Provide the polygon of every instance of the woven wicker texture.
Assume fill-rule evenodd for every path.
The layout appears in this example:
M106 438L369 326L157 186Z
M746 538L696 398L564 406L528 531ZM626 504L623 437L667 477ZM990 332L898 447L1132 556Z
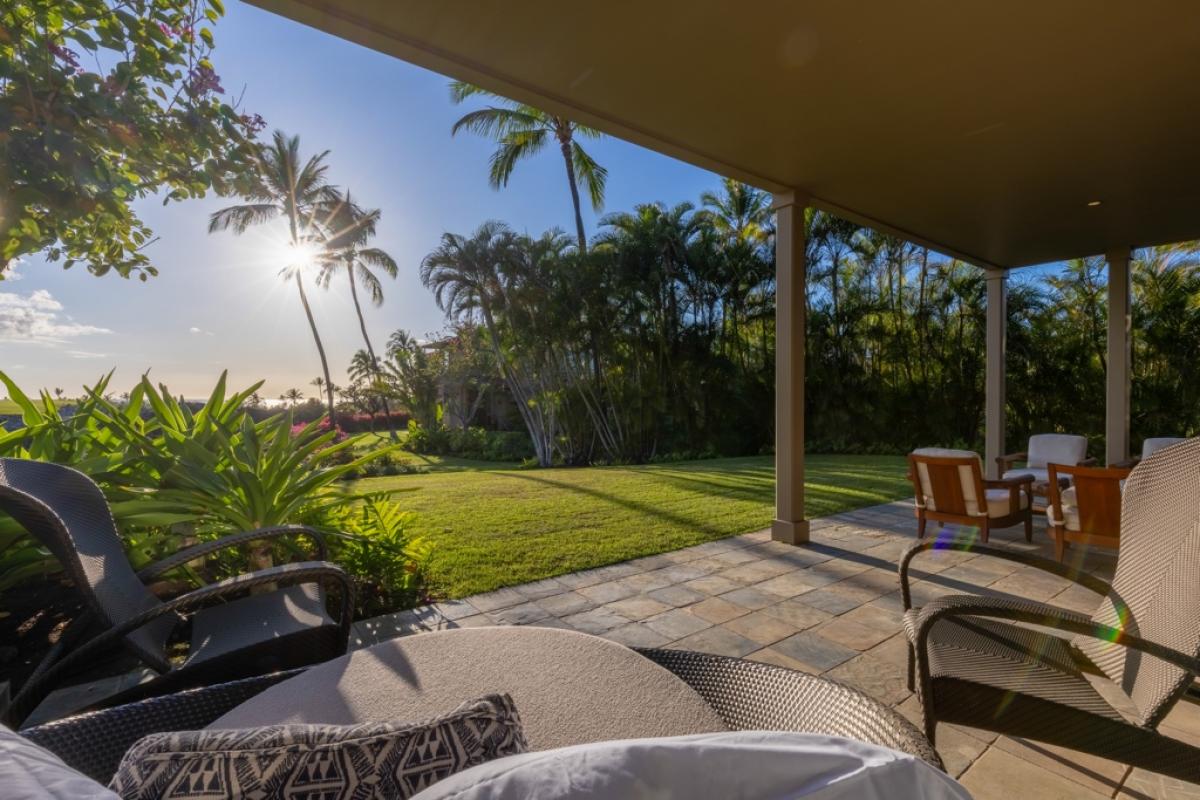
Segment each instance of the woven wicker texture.
M92 480L78 471L57 464L17 459L0 459L0 510L7 512L53 553L63 566L92 612L106 627L154 608L160 603L138 578L128 560L104 495ZM164 652L165 641L180 619L174 614L161 617L126 637L126 641L138 657L157 670L164 671L170 668Z
M767 664L682 650L638 649L642 654L675 673L696 690L722 717L732 730L769 730L819 733L869 742L911 754L941 769L942 761L925 736L895 711L854 689L834 681Z
M856 739L906 752L942 769L941 760L927 739L901 715L857 691L833 681L774 666L724 657L678 650L641 649L637 651L679 676L702 696L733 730L761 729L818 733ZM108 782L128 747L147 733L203 728L255 694L303 670L293 670L169 695L75 717L24 730L22 734L59 755L69 765L102 782Z
M1200 437L1162 449L1136 467L1127 481L1122 501L1120 553L1110 593L1092 617L1095 621L1200 658ZM1076 645L1133 699L1141 713L1140 723L1157 724L1193 677L1180 668L1132 649L1080 636Z

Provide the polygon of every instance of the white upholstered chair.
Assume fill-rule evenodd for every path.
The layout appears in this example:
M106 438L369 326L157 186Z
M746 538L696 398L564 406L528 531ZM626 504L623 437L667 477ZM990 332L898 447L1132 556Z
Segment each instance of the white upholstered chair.
M1084 436L1065 434L1038 434L1030 437L1027 450L998 457L997 460L1002 478L1007 478L1022 475L1031 475L1037 483L1049 481L1048 464L1057 464L1069 466L1088 465L1091 460L1087 457L1088 440ZM1018 468L1014 466L1018 462L1024 462L1024 466Z

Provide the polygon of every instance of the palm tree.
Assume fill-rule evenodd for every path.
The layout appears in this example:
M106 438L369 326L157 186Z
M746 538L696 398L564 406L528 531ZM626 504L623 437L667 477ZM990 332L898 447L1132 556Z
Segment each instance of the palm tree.
M288 221L289 244L297 251L316 240L318 232L314 220L319 210L330 207L338 201L336 190L327 183L325 175L328 168L324 161L329 151L324 151L302 162L298 136L289 137L277 130L270 145L263 148L255 165L254 183L244 194L245 204L228 207L210 215L209 233L230 229L239 236L250 227L282 217ZM330 426L336 426L333 386L324 347L303 284L303 269L308 264L297 262L285 265L281 273L286 278L294 278L319 355L324 376Z
M482 95L500 103L467 113L452 126L452 136L464 129L482 136L495 139L499 146L490 158L490 184L495 188L506 186L518 161L533 156L554 140L558 143L565 164L574 213L579 251L586 252L587 244L582 217L578 183L580 179L584 182L594 209L599 212L603 205L607 173L581 146L576 137L598 140L603 134L596 129L575 123L565 117L549 114L531 106L513 101L462 81L451 83L451 99L457 105L472 97Z
M289 389L281 395L279 399L284 402L288 403L290 408L294 408L304 397L303 393L297 388L294 387Z
M316 282L327 289L334 274L344 268L370 364L374 370L370 384L378 383L381 372L380 365L368 333L358 293L358 282L362 283L373 305L380 306L384 300L381 279L371 270L376 269L393 279L398 275L398 265L388 253L379 248L365 246L375 234L381 213L378 209L365 210L355 205L348 190L326 214L323 226L325 232L320 259L321 269ZM391 439L397 440L397 434L391 426L391 415L386 395L381 392L380 396Z

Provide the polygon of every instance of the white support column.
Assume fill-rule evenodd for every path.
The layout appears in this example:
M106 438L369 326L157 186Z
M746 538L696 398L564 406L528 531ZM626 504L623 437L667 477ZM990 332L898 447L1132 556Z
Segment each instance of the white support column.
M1131 380L1131 307L1130 247L1114 249L1106 254L1108 266L1108 307L1106 401L1106 462L1110 464L1128 459L1129 454L1130 434Z
M985 471L990 478L998 478L1000 473L997 458L1007 452L1005 434L1006 374L1007 274L1004 269L988 269L986 275L986 357L985 380Z
M792 193L774 195L773 207L777 213L776 246L776 359L775 370L776 392L776 517L772 526L772 539L798 545L809 541L809 526L804 517L804 410L806 320L804 200Z

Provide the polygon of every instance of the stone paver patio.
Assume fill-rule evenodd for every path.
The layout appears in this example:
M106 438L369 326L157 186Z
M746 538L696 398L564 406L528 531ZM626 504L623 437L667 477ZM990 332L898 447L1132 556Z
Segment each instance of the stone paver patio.
M920 725L920 708L905 682L906 643L901 628L901 602L895 562L916 536L910 503L896 502L812 521L812 543L798 547L772 542L767 530L364 621L355 624L355 646L366 646L385 639L428 630L502 624L554 626L594 634L632 646L682 648L756 660L819 674L848 683L892 706ZM1059 748L944 724L938 730L938 748L948 769L979 800L1065 798L1200 798L1200 787ZM994 592L1035 599L1090 613L1096 597L1061 578L1011 562L943 549L920 556L913 566L925 575L913 585L915 605L944 594ZM1183 702L1163 724L1175 736L1200 743L1200 706ZM1039 525L1032 544L1025 543L1019 529L992 532L992 545L1051 553L1044 526ZM1109 554L1089 554L1084 566L1108 578L1116 561Z

